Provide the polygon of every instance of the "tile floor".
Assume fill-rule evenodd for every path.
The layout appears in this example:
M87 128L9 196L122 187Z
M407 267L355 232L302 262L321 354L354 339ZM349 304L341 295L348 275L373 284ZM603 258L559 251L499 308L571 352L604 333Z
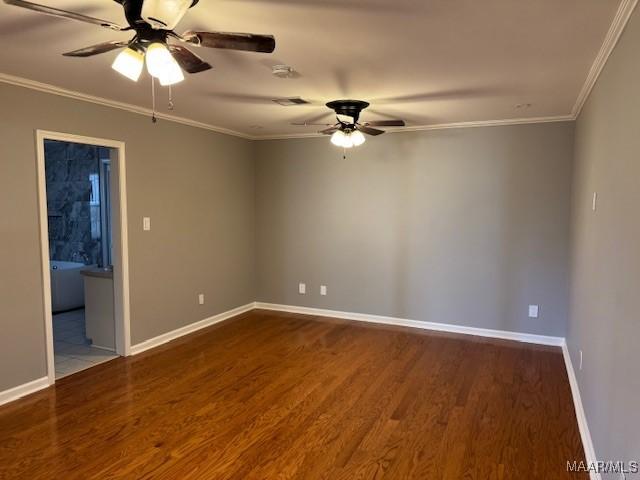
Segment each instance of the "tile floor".
M86 337L85 331L84 308L53 315L54 357L56 378L60 378L117 357L115 353L91 346L90 342Z

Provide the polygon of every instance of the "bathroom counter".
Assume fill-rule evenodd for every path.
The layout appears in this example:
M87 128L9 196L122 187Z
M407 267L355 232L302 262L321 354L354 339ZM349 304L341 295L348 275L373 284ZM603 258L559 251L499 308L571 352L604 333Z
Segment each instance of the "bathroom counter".
M84 276L88 276L92 277L113 279L113 270L104 268L93 267L91 268L82 269L80 273Z
M104 268L90 267L80 271L84 278L85 318L86 335L92 342L93 346L114 351L115 349L115 332L114 311L113 272Z

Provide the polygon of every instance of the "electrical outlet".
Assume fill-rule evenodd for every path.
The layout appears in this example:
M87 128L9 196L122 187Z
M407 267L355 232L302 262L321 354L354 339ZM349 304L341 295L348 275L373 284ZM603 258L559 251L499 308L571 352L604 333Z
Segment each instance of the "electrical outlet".
M299 294L303 295L306 294L306 284L304 283L299 283L299 287L298 290Z
M151 229L151 221L150 217L143 217L143 230L146 231L150 231Z
M528 314L529 318L538 318L539 316L539 306L537 305L529 305L528 310Z
M205 303L205 297L202 293L198 295L198 301L199 305L204 305Z
M322 296L326 296L327 294L327 287L325 285L321 285L320 288L320 295Z

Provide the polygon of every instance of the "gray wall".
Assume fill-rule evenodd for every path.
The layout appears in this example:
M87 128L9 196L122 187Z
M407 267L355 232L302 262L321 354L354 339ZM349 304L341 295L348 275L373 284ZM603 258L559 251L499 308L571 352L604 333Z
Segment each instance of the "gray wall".
M253 300L309 306L550 335L565 335L568 289L568 236L573 124L561 123L388 134L350 152L347 160L324 138L253 143L203 130L162 121L155 125L142 116L0 83L0 102L12 114L0 120L0 233L2 238L0 288L3 335L0 341L0 391L45 375L44 332L38 233L34 132L36 128L126 141L127 154L132 344L142 341ZM541 318L527 319L527 304L541 304ZM152 217L152 232L142 232L141 217ZM308 283L308 295L297 295L297 282ZM195 298L200 291L207 295L206 306L198 306ZM329 296L319 297L319 284L327 284Z
M0 391L46 375L44 320L43 316L36 176L35 128L126 141L130 263L131 327L133 344L254 300L254 250L254 166L251 142L161 120L154 126L148 117L0 83L0 104L4 113L0 119L0 320ZM142 232L142 216L152 217L152 232ZM206 294L206 306L197 305L197 295L201 292Z
M329 144L329 138L267 141L257 143L257 217L258 301L307 306L522 332L564 336L567 318L569 218L574 126L571 122L529 125L396 133L372 139L342 160L341 151ZM533 320L527 317L527 304L541 304L541 317ZM297 293L298 282L307 282L308 293L304 297ZM328 297L319 296L319 285L328 285Z
M640 12L637 8L610 58L576 125L574 197L572 219L572 281L568 343L574 366L578 369L579 349L583 350L583 370L576 372L589 425L599 459L640 460L640 412L637 405L640 395L639 359L640 317L638 313L640 281L640 217L637 210L640 204L640 61L637 48L640 44ZM597 191L599 199L597 210L592 212L592 193Z

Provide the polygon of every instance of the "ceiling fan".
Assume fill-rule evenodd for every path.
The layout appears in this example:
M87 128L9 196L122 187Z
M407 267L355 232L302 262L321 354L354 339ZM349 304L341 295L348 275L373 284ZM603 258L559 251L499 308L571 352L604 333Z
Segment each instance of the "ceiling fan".
M148 73L159 79L161 86L169 85L182 81L184 77L182 70L192 74L211 69L211 65L182 45L168 43L169 39L193 46L270 53L275 50L275 40L273 36L242 33L188 31L180 35L173 30L189 9L197 4L199 0L113 0L122 5L128 26L124 27L109 21L22 0L4 0L4 3L47 14L92 24L116 31L135 31L134 37L128 41L109 41L62 54L71 57L87 57L108 52L116 49L125 48L117 57L112 66L115 70L134 81L139 80L146 59Z
M385 131L374 127L404 127L406 123L402 120L387 120L364 122L360 122L360 113L370 105L368 102L357 100L336 100L327 103L326 106L335 111L337 123L333 124L321 124L304 122L291 124L300 126L321 125L327 127L319 132L326 135L331 135L331 141L334 145L345 148L350 148L361 145L366 141L364 134L375 136L385 133ZM345 120L344 117L350 117L350 120Z

